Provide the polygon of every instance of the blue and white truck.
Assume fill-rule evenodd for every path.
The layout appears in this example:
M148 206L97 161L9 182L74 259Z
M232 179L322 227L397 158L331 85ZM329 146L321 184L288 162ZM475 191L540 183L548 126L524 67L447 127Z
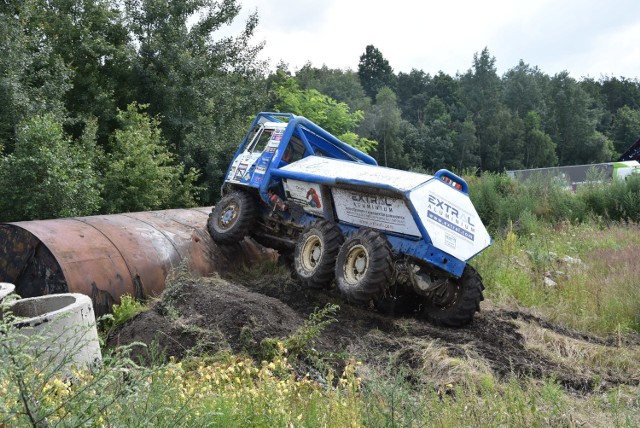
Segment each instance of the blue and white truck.
M209 215L208 230L218 244L232 244L250 235L261 244L280 250L292 250L296 273L305 286L315 288L329 287L334 283L348 302L384 307L399 301L410 305L412 311L438 325L461 326L469 323L480 308L484 286L481 277L468 262L491 244L492 240L469 198L467 182L445 169L429 175L378 166L375 159L341 141L306 118L292 114L263 112L257 115L229 167L222 189L222 197Z

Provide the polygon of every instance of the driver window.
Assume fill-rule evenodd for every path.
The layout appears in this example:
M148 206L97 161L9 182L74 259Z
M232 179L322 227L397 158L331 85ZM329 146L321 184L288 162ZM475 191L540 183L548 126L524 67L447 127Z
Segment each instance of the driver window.
M268 130L262 129L262 131L255 137L253 142L249 149L252 153L259 153L263 152L268 142L271 138L271 133L272 135L273 130Z
M305 148L301 140L298 137L294 136L290 139L289 147L287 148L291 150L290 158L287 162L294 162L299 160L304 157Z

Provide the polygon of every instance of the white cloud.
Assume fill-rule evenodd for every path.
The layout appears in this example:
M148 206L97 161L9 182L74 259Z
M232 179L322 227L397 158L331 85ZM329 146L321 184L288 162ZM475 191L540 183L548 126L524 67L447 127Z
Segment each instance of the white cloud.
M635 0L564 0L513 1L495 0L456 0L444 1L422 0L398 0L382 3L360 0L330 0L322 2L310 0L243 0L243 10L245 14L257 8L260 19L255 41L267 41L262 58L269 57L272 68L282 59L293 72L309 61L315 66L357 69L359 58L370 44L378 48L396 71L408 72L414 68L433 74L441 70L450 75L465 71L471 67L474 54L487 47L497 61L498 72L503 73L516 65L520 59L551 75L566 69L576 78L588 75L598 78L601 74L634 77L640 74L637 42L640 38L640 3Z

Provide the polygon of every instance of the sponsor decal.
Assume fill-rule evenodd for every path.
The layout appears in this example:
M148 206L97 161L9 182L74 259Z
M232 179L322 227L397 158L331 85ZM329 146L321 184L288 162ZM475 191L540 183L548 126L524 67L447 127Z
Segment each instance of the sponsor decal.
M334 195L336 211L340 220L359 225L371 227L378 229L406 234L420 237L420 233L412 217L410 212L402 199L339 189L335 189L331 191Z
M445 244L450 247L455 249L456 247L456 239L454 236L447 234L445 234Z
M445 227L469 240L474 241L475 237L475 225L473 224L471 216L448 201L439 196L428 194L427 217L439 225Z
M307 190L306 197L307 202L311 208L321 208L322 206L319 195L315 188L311 187Z
M303 206L304 210L307 212L318 215L322 215L323 213L321 190L318 184L288 179L284 181L285 193L287 198Z

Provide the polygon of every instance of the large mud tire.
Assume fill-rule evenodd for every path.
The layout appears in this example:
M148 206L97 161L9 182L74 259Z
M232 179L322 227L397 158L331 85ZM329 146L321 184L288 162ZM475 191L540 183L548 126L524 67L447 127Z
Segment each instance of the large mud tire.
M483 299L483 292L484 288L480 274L471 266L467 265L462 276L458 279L450 279L446 288L441 295L433 298L426 299L420 309L421 315L435 325L451 327L461 327L470 323L473 319L475 313L480 311L480 303Z
M236 191L224 196L215 206L209 215L208 222L208 230L214 241L221 244L230 244L239 242L249 233L249 229L256 219L256 206L254 198L245 192L241 191Z
M344 241L344 237L340 229L335 223L324 220L319 220L308 225L304 230L298 239L294 253L294 264L296 272L301 281L306 287L313 288L326 288L330 286L332 280L334 279L336 259L341 246Z
M382 297L392 281L393 275L393 261L391 248L385 235L369 228L362 228L346 241L340 249L336 263L335 272L337 287L345 298L350 302L366 305Z

